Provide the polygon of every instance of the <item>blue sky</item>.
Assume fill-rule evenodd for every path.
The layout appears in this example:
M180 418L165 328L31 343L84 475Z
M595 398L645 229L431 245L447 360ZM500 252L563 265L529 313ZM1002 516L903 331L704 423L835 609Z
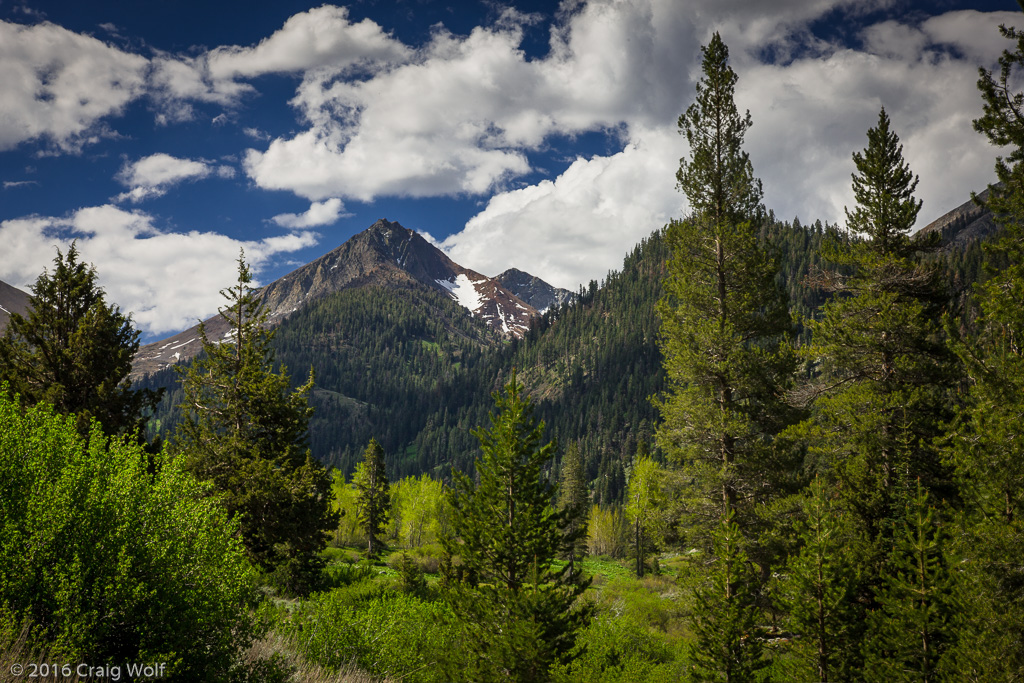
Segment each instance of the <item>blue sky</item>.
M975 86L978 66L991 68L1004 46L996 27L1023 16L1014 0L911 2L891 0L571 0L552 2L384 0L325 6L298 2L0 2L0 280L27 289L56 253L76 238L83 257L95 264L110 299L131 312L146 341L177 331L215 312L241 246L264 283L334 248L381 216L428 234L460 264L493 275L513 265L567 288L606 274L640 238L687 210L673 174L687 150L675 121L692 99L702 43L720 30L739 76L737 100L754 118L746 146L765 188L765 204L781 217L841 222L850 192L851 157L885 105L903 142L924 203L919 226L958 205L993 179L994 150L970 126L982 110Z

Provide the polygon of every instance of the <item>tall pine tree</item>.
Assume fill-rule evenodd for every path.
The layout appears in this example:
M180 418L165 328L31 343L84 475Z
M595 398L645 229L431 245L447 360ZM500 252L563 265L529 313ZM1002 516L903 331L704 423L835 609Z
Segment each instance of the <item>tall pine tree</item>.
M822 273L819 284L837 295L824 306L819 320L809 321L814 340L805 355L817 364L818 376L812 393L817 396L813 420L817 430L814 445L821 467L841 478L846 503L870 545L864 557L875 564L876 573L887 560L895 522L902 518L902 508L912 497L911 482L920 477L926 488L950 500L955 497L948 470L943 464L935 442L953 413L953 391L958 377L956 364L945 343L939 323L948 296L938 268L920 259L922 254L937 247L934 239L911 239L910 232L922 203L912 196L918 182L903 157L901 145L883 108L877 126L868 130L868 147L852 156L857 170L852 176L856 207L847 211L848 234L829 245L828 258L852 274Z
M321 464L313 460L308 449L308 423L313 410L307 404L314 377L293 392L285 368L273 372L274 355L270 343L273 334L265 328L266 314L250 285L252 278L243 254L239 259L237 284L221 292L229 304L219 311L231 327L231 339L218 343L210 340L201 324L199 332L204 352L182 373L183 408L189 414L175 435L174 448L186 458L187 467L200 479L212 482L229 514L239 520L240 534L249 557L264 570L275 570L286 591L303 593L317 584L322 563L319 553L326 546L327 534L337 524L337 515L331 511L331 479Z
M696 100L679 119L679 128L689 142L691 159L681 159L677 179L690 204L691 217L670 223L666 236L672 251L663 297L658 306L661 323L661 344L671 391L659 403L663 422L658 433L659 443L673 462L680 463L693 483L686 506L694 542L710 548L709 534L725 517L731 517L747 535L757 534L753 508L767 497L785 491L773 439L791 417L782 399L795 363L788 341L793 329L785 295L775 284L777 265L759 242L758 231L763 216L761 185L741 144L751 124L750 115L740 116L733 99L737 76L728 63L728 50L717 33L703 50L703 75L697 86Z
M568 447L563 458L558 493L559 508L567 515L568 523L566 528L567 538L564 557L568 560L571 574L578 574L579 565L587 553L587 533L590 499L578 442L574 441Z
M58 249L53 272L44 271L33 286L26 316L12 314L4 336L0 340L0 382L6 381L26 405L47 401L62 413L75 415L79 434L89 436L91 418L98 420L107 435L130 433L143 426L143 413L154 408L160 397L160 392L132 389L128 376L139 341L130 317L122 314L117 306L107 304L95 268L79 260L76 244L72 244L65 257Z
M368 556L372 558L377 556L383 548L381 537L390 516L391 506L390 486L386 473L383 449L374 437L370 441L364 452L363 460L357 467L352 481L357 490L357 518L367 538L368 546Z
M473 672L460 671L458 677L486 681L546 681L554 664L569 661L577 633L590 619L592 608L576 602L590 582L564 565L560 570L553 565L566 541L574 541L567 532L571 516L554 508L554 489L541 470L553 458L554 443L541 445L543 425L532 418L533 407L514 375L502 394L495 394L497 413L491 413L491 428L474 430L483 455L476 462L477 483L461 472L453 471L451 529L442 541L448 554L459 557L463 568L476 581L449 584L448 598L467 632L466 644L472 651Z

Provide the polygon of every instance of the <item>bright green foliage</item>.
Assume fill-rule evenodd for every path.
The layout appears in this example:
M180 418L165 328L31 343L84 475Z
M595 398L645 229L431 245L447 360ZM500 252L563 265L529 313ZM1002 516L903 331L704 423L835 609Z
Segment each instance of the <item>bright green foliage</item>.
M597 683L675 683L682 679L685 663L679 656L679 648L672 645L664 635L652 629L643 621L629 617L608 615L596 618L580 635L578 647L581 655L569 665L557 668L554 680L566 683L581 681Z
M418 477L408 477L401 480L392 487L392 499L394 520L398 527L397 536L410 547L417 547L436 542L442 531L445 516L443 487L442 482L425 474Z
M451 534L442 539L447 552L460 558L466 574L476 580L449 585L449 598L456 614L464 623L476 670L469 677L475 680L546 681L552 665L569 660L578 629L589 621L590 609L576 601L590 583L578 574L570 574L568 564L557 570L553 564L565 543L575 541L566 531L570 516L553 508L554 487L543 477L542 467L553 458L553 443L541 445L543 425L532 420L532 405L513 375L503 394L495 394L497 413L491 415L491 429L475 429L482 453L476 467L477 483L461 472L453 471Z
M933 241L909 239L909 231L921 203L911 196L917 181L903 160L901 146L883 109L876 127L868 131L868 148L854 156L857 171L853 176L857 207L848 213L850 231L860 231L866 239L851 234L845 241L835 240L830 255L831 260L854 274L828 273L819 279L823 287L839 294L824 306L819 320L809 322L814 341L805 356L817 364L820 374L810 392L816 397L811 444L822 469L835 472L842 481L845 502L871 546L864 559L878 570L888 554L894 520L902 517L903 503L911 497L911 482L919 477L927 488L951 499L955 494L934 442L952 416L953 390L958 377L954 360L945 345L938 321L948 297L937 267L922 263L918 255L934 246Z
M755 605L758 580L752 571L750 562L742 547L743 537L738 526L729 514L720 524L713 536L713 556L703 584L697 587L691 627L694 635L691 653L692 665L691 680L706 683L745 683L761 680L760 672L768 665L762 646L763 629L758 626L759 611Z
M643 577L645 568L645 557L656 545L661 529L660 511L661 497L661 483L662 473L657 463L649 457L638 455L633 464L629 479L624 513L631 525L631 532L633 548L636 555L636 572L638 577Z
M567 516L569 520L567 528L568 536L574 540L567 542L564 557L569 561L570 573L576 572L578 564L587 554L587 531L590 499L578 442L571 442L563 457L558 493L558 506Z
M338 523L331 542L335 546L358 545L365 544L366 540L358 520L356 499L358 493L351 484L346 482L343 473L339 470L332 470L332 509L338 516Z
M256 600L254 573L233 533L236 527L176 459L163 459L156 475L148 473L149 457L131 439L113 438L108 442L96 424L87 442L77 431L75 417L58 415L45 402L24 409L4 391L0 391L0 612L32 626L31 641L65 661L91 663L166 662L174 681L215 680L227 671L235 655L252 641L255 631L251 610Z
M175 449L183 454L188 467L198 478L211 482L230 516L238 520L241 537L251 559L265 570L279 570L285 590L302 593L316 581L321 565L319 554L338 519L330 509L331 480L322 466L311 458L307 445L307 427L312 411L306 402L314 378L293 392L285 368L273 373L273 353L269 345L272 334L265 329L266 314L250 285L252 275L241 256L237 285L221 292L229 304L220 311L231 327L232 340L219 343L209 340L201 324L199 332L204 352L183 374L184 406L189 415L175 435Z
M930 683L962 680L946 655L955 639L953 574L947 562L947 539L931 505L928 494L919 483L916 498L908 508L901 533L897 533L890 572L876 597L880 608L869 615L868 627L870 634L865 645L864 679L871 683Z
M852 680L859 669L859 655L856 635L862 628L863 615L854 602L856 579L851 551L852 541L848 519L837 505L831 490L817 477L812 483L803 504L803 517L796 527L801 543L800 552L791 557L784 573L778 583L777 597L787 616L786 627L793 635L793 649L804 666L791 680L795 682L813 680L823 683Z
M728 64L728 50L717 33L704 49L703 72L695 101L680 118L679 125L690 145L691 160L682 159L677 177L693 212L688 220L671 222L666 236L672 251L663 297L657 308L662 321L661 343L670 389L660 405L663 422L658 433L659 444L673 461L681 464L694 486L685 504L697 544L709 547L707 535L734 508L745 533L755 533L749 513L765 496L782 494L783 486L772 481L779 471L773 439L790 417L781 399L794 366L794 356L785 340L793 332L785 295L776 285L777 266L758 242L759 225L763 218L760 182L755 178L748 155L742 149L743 138L751 123L749 114L740 117L733 99L736 75Z
M371 590L368 599L358 598L358 590L374 584L365 584L318 594L303 603L296 612L289 629L301 653L309 660L335 670L354 665L381 680L399 680L411 683L440 683L452 679L444 675L441 662L449 657L456 640L456 632L450 625L451 615L444 601L426 602L413 595Z
M74 414L79 432L85 437L90 433L92 419L98 419L107 435L131 433L143 425L142 413L154 408L161 394L150 390L133 390L127 377L140 342L130 316L122 315L118 307L107 304L93 267L79 261L76 247L73 243L66 256L58 250L53 273L45 272L38 277L32 289L27 317L12 313L5 335L0 340L0 381L6 381L27 405L47 401L63 414Z
M601 507L595 504L591 508L588 518L588 552L592 555L605 555L615 558L624 557L630 534L629 525L620 507L616 506Z
M353 484L357 491L356 506L358 520L366 537L369 557L374 558L379 554L383 547L381 536L387 524L391 510L390 485L386 474L383 449L375 439L371 438L370 442L364 452L364 460L357 466L353 479Z

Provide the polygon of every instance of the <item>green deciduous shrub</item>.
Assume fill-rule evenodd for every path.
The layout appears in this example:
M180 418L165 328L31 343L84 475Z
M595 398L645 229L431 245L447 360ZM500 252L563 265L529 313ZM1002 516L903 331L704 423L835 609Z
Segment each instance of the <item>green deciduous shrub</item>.
M57 416L46 403L25 409L0 387L0 611L30 629L29 644L69 660L92 663L167 662L167 671L177 680L210 680L225 674L239 649L250 644L256 629L251 608L255 601L254 573L234 535L235 527L205 490L172 459L161 461L152 475L149 458L136 443L115 439L108 441L95 424L88 441L77 433L74 417Z
M584 681L596 683L616 683L667 682L680 680L685 664L685 658L679 645L672 643L670 639L646 626L643 621L632 617L622 617L608 614L594 620L581 634L577 642L577 657L568 666L556 667L553 680L565 683Z
M449 657L454 641L449 609L443 602L426 602L412 595L380 590L379 584L364 582L345 588L312 596L293 616L287 628L298 648L308 660L336 670L348 667L357 667L377 677L408 682L433 683L447 680L441 671L442 661ZM367 587L360 597L356 596Z

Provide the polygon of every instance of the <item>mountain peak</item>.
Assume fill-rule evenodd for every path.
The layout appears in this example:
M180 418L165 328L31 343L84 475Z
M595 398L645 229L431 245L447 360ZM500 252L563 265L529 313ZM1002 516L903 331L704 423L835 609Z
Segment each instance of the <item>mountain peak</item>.
M381 218L334 250L263 287L259 293L271 324L278 324L287 316L310 302L343 289L359 287L378 287L393 288L426 287L442 293L461 305L497 333L507 336L521 336L528 330L531 318L539 314L537 309L520 298L497 280L460 266L416 232L386 218ZM143 347L136 356L132 374L138 375L152 372L195 355L199 349L196 327L178 335ZM219 315L206 321L208 334L213 338L220 336L223 326Z
M509 268L494 278L521 299L542 313L552 307L558 307L564 302L573 300L575 295L568 290L557 288L537 277L516 268Z
M415 231L406 228L397 222L388 221L387 218L380 218L363 232L369 234L379 235L385 238L391 238L396 232L407 237Z

